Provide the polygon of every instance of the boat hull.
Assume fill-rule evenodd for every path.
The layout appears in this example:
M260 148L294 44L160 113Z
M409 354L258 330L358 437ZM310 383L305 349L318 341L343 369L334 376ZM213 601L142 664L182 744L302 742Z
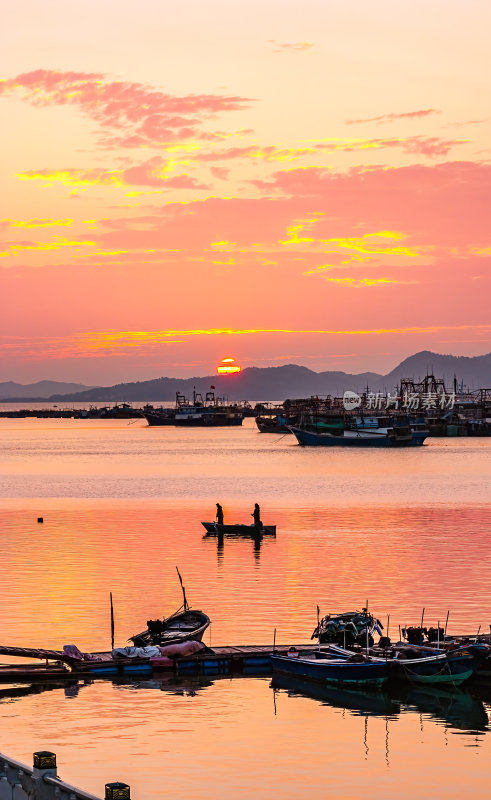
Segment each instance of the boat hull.
M447 653L438 653L434 655L418 658L405 659L401 658L388 658L389 679L407 681L414 684L441 684L454 687L458 686L470 678L475 672L479 662L472 654L455 652ZM336 645L330 645L329 650L333 656L346 659L352 656L352 652Z
M451 656L444 655L427 658L406 660L392 660L388 661L391 678L406 680L416 684L439 684L457 686L469 679L475 670L475 659L471 656Z
M388 679L388 669L385 661L356 663L350 662L340 659L314 659L316 660L271 655L272 670L281 674L298 677L318 683L351 686L378 687L383 685Z
M267 535L276 535L276 526L274 525L262 526L260 529L253 525L232 524L230 525L214 523L215 522L203 522L201 523L208 533L214 535L233 534L243 536L251 536L253 537Z
M144 412L143 415L151 427L157 426L196 427L238 426L242 425L243 415L241 412L234 413L208 412L204 413L198 412L195 414L188 413L182 414L171 412L169 414L156 412Z
M260 417L256 417L256 425L260 433L289 434L291 432L286 421L280 421L276 418Z
M297 439L298 443L303 446L352 447L397 447L422 446L428 434L425 432L414 432L410 438L401 438L393 437L383 434L371 434L360 431L348 431L349 435L343 434L338 435L327 433L317 433L303 429L297 428L292 426L290 429Z

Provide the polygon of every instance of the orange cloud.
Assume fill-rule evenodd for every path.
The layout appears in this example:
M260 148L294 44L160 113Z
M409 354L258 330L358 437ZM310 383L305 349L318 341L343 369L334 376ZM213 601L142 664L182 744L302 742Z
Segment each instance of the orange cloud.
M22 220L4 219L0 221L0 229L4 229L8 227L17 228L55 227L66 226L71 226L73 223L73 219L36 219Z
M88 169L76 169L70 168L58 170L29 170L16 175L22 180L41 180L46 184L51 185L57 182L67 186L79 187L98 186L120 187L133 186L146 186L163 188L194 189L209 189L208 185L200 183L193 177L185 174L169 176L177 166L177 162L173 159L166 161L157 156L139 165L122 170L106 170L102 168Z
M100 331L79 335L31 337L9 336L0 336L0 352L6 356L29 360L37 360L41 358L60 360L67 358L104 358L132 353L136 349L147 349L157 346L182 344L187 337L210 337L264 335L294 337L311 335L361 337L383 337L387 335L412 334L435 334L456 331L488 335L491 331L491 325L445 325L423 326L393 327L366 329L284 329L280 328L268 329L223 329L140 331Z
M404 285L409 285L419 283L419 281L408 281L394 280L383 278L356 278L346 277L342 278L326 277L325 281L354 288L370 287L375 286L383 286L391 284Z
M72 338L81 348L96 349L116 349L120 347L135 346L150 344L158 344L177 337L244 336L263 334L307 335L314 334L344 336L357 336L408 333L432 333L444 331L482 330L491 331L491 324L487 325L446 325L374 328L370 329L314 329L262 328L242 329L220 328L147 331L101 331L88 333Z
M72 241L61 238L52 242L5 242L7 250L0 252L0 256L15 256L24 251L46 251L57 250L63 248L76 248L90 246L95 246L96 243L92 241Z

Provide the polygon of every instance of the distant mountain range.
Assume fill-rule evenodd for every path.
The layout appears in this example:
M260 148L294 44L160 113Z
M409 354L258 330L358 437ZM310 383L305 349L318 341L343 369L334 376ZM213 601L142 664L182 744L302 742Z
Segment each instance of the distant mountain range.
M184 379L163 377L147 381L119 384L108 387L88 387L83 384L45 381L24 385L10 381L0 384L0 401L17 402L25 401L76 402L116 402L173 401L178 391L191 399L193 389L204 394L213 385L216 396L225 396L231 400L282 400L287 398L331 394L340 396L345 390L362 391L368 386L372 391L392 391L402 378L422 379L426 374L432 373L437 377L443 377L449 389L453 386L454 377L470 389L491 388L491 353L474 357L459 357L422 351L405 359L394 369L386 375L370 372L352 374L339 371L328 371L317 373L305 367L292 364L279 367L247 368L240 373L229 376L216 375Z
M25 385L11 381L4 382L0 382L0 400L34 399L39 398L44 399L48 398L55 393L63 394L74 393L93 389L94 387L76 383L69 383L54 381L43 380L36 383Z
M288 398L328 394L341 395L345 390L362 391L368 386L372 391L392 391L402 378L422 379L428 372L445 379L448 389L453 387L454 376L470 389L491 388L491 354L473 357L459 357L422 351L407 358L385 376L371 372L352 374L339 371L328 371L317 373L305 367L291 364L278 367L257 368L251 367L231 376L211 376L182 379L164 377L147 381L119 384L114 386L93 388L75 392L59 391L47 398L51 401L110 402L173 401L178 391L191 399L194 388L203 394L213 386L216 395L225 396L232 400L282 400Z

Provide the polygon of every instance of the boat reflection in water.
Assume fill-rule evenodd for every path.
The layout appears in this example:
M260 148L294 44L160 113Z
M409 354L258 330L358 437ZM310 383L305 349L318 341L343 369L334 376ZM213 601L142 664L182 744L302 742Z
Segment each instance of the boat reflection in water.
M29 695L40 694L45 692L58 690L63 691L66 698L72 699L77 698L81 690L86 688L104 683L110 683L119 690L150 690L166 692L172 695L183 696L194 696L206 688L211 687L218 678L212 680L202 676L179 678L173 674L157 678L133 679L122 677L102 677L44 683L40 682L22 686L14 685L0 687L0 703L23 698ZM230 676L226 679L230 682Z
M258 560L263 543L268 541L268 544L276 539L276 526L270 526L264 527L259 531L255 530L254 526L238 525L236 526L222 526L222 528L228 528L228 530L210 530L202 536L203 540L216 543L219 561L223 559L225 540L229 543L240 540L252 542L255 559Z
M356 715L394 718L398 715L414 712L426 714L431 718L448 727L466 731L481 733L489 730L489 719L478 688L473 687L472 693L461 689L446 689L441 687L419 686L391 686L380 691L369 691L333 686L326 686L284 675L274 674L271 684L273 690L285 690L290 697L306 697L318 701L322 704L346 710Z
M205 676L181 677L170 675L140 679L134 679L125 677L89 678L81 680L38 683L26 686L10 686L0 687L0 703L21 701L25 696L60 690L68 700L76 700L81 690L89 691L93 687L110 684L118 691L157 691L174 696L193 697L212 687L222 683L225 692L233 681L258 680L273 689L274 696L285 693L290 698L309 698L321 705L344 710L355 716L376 717L393 720L402 714L418 713L448 728L482 735L490 730L489 720L484 703L488 704L491 699L490 686L473 686L471 691L438 687L397 685L377 691L318 684L282 674L275 674L271 679L264 676L252 677L215 676L211 679Z
M343 686L325 685L282 674L276 673L272 677L271 686L274 690L286 690L290 696L305 696L319 701L324 705L340 708L362 715L379 716L392 716L400 713L400 704L392 698L386 690L369 691L356 688L347 688Z

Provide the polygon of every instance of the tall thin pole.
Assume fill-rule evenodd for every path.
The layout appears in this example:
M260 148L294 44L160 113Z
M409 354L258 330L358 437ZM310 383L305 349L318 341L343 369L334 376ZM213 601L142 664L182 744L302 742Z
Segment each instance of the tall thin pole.
M183 584L182 578L179 571L178 567L176 565L176 569L179 579L183 595L183 599L184 611L188 611L188 605L185 592L185 588Z
M275 653L275 649L276 635L276 628L274 629L273 644L273 653Z
M438 620L437 627L437 645L438 651L440 648L440 620Z
M447 630L448 621L449 617L449 609L447 612L445 627L444 634L444 639L446 638Z
M110 600L111 622L111 650L115 649L114 648L114 634L115 630L114 623L114 618L113 599L112 592L110 592Z
M318 648L320 651L320 612L319 605L317 605L317 622L318 642Z

